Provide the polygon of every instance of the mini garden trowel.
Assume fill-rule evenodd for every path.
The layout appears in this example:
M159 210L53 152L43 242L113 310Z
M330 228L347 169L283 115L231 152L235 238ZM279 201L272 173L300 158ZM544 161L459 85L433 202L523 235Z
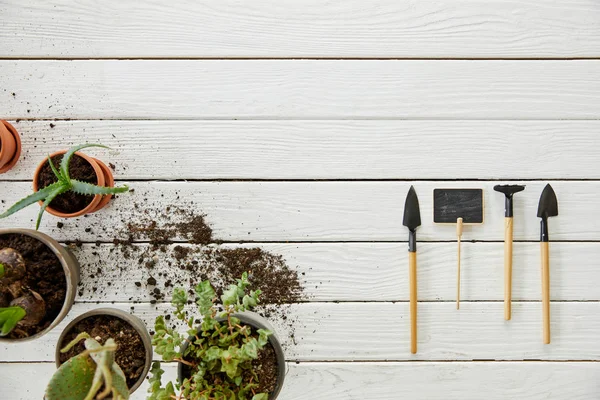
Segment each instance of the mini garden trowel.
M504 314L505 320L511 320L512 280L513 239L513 195L516 193L524 190L526 186L518 185L496 185L493 190L503 193L505 196L505 227L504 250Z
M416 228L421 225L420 212L418 198L413 186L410 187L406 198L404 212L403 223L409 230L409 238L408 242L410 293L411 338L411 353L414 354L417 352L417 276L416 265L417 267L416 252L417 248L416 243Z
M543 320L543 340L545 344L550 344L550 289L549 266L549 246L548 223L548 217L558 216L558 204L555 192L551 186L547 184L542 193L539 202L537 216L541 218L541 234L540 238L541 246L542 285L542 298Z
M482 224L484 217L484 198L482 189L434 189L434 223L456 224L457 241L458 245L457 270L457 295L456 304L458 310L460 308L461 246L461 239L463 228L463 224Z

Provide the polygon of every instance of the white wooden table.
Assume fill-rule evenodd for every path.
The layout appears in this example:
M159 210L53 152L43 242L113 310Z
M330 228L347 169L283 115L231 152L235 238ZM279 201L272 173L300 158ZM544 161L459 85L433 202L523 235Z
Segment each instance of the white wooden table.
M80 258L92 257L91 243L113 239L101 229L85 232L87 227L121 227L120 213L130 213L130 202L145 195L168 204L177 188L182 199L195 200L220 238L228 242L252 242L282 255L303 273L310 302L291 306L298 324L295 345L287 337L289 370L282 399L473 399L584 400L600 398L600 201L600 3L595 0L555 1L452 0L433 2L406 0L337 0L325 2L292 0L134 1L0 0L0 116L13 122L22 135L24 154L16 169L0 177L2 208L28 193L34 166L49 152L87 141L106 143L120 153L102 157L117 164L116 178L136 188L133 199L120 198L103 212L57 230L55 217L46 216L41 230L62 241L84 240ZM104 302L129 311L130 280L108 297L81 296L65 322L45 337L31 344L0 346L1 399L39 399L54 368L52 354L57 336L69 319ZM432 225L432 189L436 187L484 187L487 223L465 231L463 251L463 300L460 312L455 310L455 228ZM542 345L537 202L545 182L551 181L558 195L561 215L551 221L551 245L552 345ZM409 353L407 234L401 223L405 193L414 184L421 203L423 225L419 231L419 354ZM528 187L516 200L513 321L503 321L503 196L491 190L496 181L525 183ZM33 227L36 206L2 222L3 227ZM158 311L148 303L136 305L135 313L150 323ZM131 260L131 275L139 274L140 267ZM143 387L133 399L146 398Z

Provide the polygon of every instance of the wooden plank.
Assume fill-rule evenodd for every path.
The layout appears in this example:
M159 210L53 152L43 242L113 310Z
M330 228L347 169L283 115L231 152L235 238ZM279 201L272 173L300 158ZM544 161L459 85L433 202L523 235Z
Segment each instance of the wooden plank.
M503 304L499 302L464 302L458 312L453 303L420 303L418 310L419 353L413 356L410 351L409 303L343 303L305 303L282 306L285 319L278 312L270 318L284 347L287 360L294 361L345 361L451 360L525 360L529 359L550 360L600 360L600 343L597 339L597 333L600 328L600 302L552 302L551 310L552 345L542 344L541 302L514 302L513 317L509 323L503 319ZM16 345L0 344L1 362L52 361L57 338L69 320L85 311L99 307L97 304L77 303L65 321L50 333L35 341ZM155 317L170 310L170 304L103 303L103 305L128 310L134 306L134 313L143 319L151 329Z
M549 0L531 0L514 3L481 0L434 2L379 0L366 6L360 0L323 2L261 0L250 5L233 0L214 2L189 0L167 5L154 0L132 4L115 0L105 1L99 11L90 0L67 5L57 0L44 2L9 0L2 3L0 12L7 17L0 30L0 40L4 44L0 56L5 57L310 57L442 57L498 57L591 57L600 55L599 17L600 6L592 0L580 0L557 4Z
M285 244L258 243L243 245L223 245L222 248L259 247L274 254L282 255L290 267L298 271L304 290L305 300L314 302L331 301L407 301L409 297L407 247L401 243L319 243ZM158 281L156 287L162 290L166 281L181 282L196 274L195 270L179 269L177 265L186 265L198 258L193 255L179 261L159 253L152 271L139 263L137 254L142 254L148 245L139 245L127 249L131 256L126 259L120 248L109 244L98 246L86 244L72 249L82 265L81 284L78 300L84 302L107 301L126 302L130 300L148 302L154 298L145 283L151 275ZM561 243L551 245L551 299L563 301L575 300L579 301L600 300L600 292L590 283L600 279L597 261L600 257L600 246L596 243ZM464 243L462 247L463 259L462 300L503 300L503 246L499 243ZM420 301L453 301L456 295L456 243L423 243L418 246L418 295ZM541 300L540 268L540 246L528 243L516 243L514 249L513 300ZM142 282L139 288L133 282ZM119 266L107 268L103 266Z
M140 119L184 119L188 118L247 119L444 119L600 119L600 60L559 61L501 61L341 60L107 60L85 61L19 61L5 60L0 62L0 97L0 108L5 118Z
M112 241L116 237L126 238L127 224L145 219L147 210L152 218L158 218L168 206L178 206L206 214L208 222L214 229L214 238L227 241L407 241L407 230L402 225L404 200L410 185L414 185L421 205L422 225L418 231L418 241L456 240L456 231L454 225L434 225L432 221L432 190L437 187L477 187L485 189L485 224L478 226L469 226L464 229L463 240L503 240L504 224L504 196L492 190L496 182L369 182L352 182L129 182L135 192L122 195L107 208L85 218L66 220L63 229L57 229L57 218L47 215L42 222L42 229L59 240ZM550 240L600 240L597 222L600 218L599 201L600 181L557 181L552 183L558 198L560 215L550 220ZM526 190L516 195L514 212L515 220L514 234L516 240L539 241L539 220L536 216L539 197L546 183L540 181L520 182L526 185ZM3 208L17 201L31 191L29 182L0 182L0 201ZM33 227L39 208L34 205L2 221L7 226Z
M382 363L341 363L289 363L283 391L277 399L286 400L370 399L393 400L408 398L415 400L448 400L448 393L465 400L480 400L483 392L488 400L505 400L507 395L530 400L588 400L597 395L597 380L600 364L592 362L529 362L525 363L505 362L464 362L442 363L438 362ZM3 394L13 400L40 399L43 395L44 385L50 378L55 369L54 364L0 363L0 374L7 378L3 385ZM176 378L176 369L174 365L166 364L163 382ZM148 386L147 380L130 399L141 400L146 398ZM24 385L27 377L35 376L40 385Z
M118 152L93 152L103 159L114 163L116 176L122 179L429 179L600 179L600 171L596 167L600 149L597 133L600 129L600 121L413 121L399 120L361 121L353 120L319 121L217 121L206 120L186 121L21 121L13 122L22 136L24 153L17 167L8 173L0 175L0 179L29 179L37 164L49 154L61 148L92 141L109 145ZM436 162L425 162L434 154Z

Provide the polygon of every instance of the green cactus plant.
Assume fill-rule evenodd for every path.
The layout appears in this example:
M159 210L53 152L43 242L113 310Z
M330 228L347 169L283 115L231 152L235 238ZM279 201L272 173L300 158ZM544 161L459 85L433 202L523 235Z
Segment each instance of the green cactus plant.
M115 400L129 400L129 390L126 383L125 375L115 361L116 343L112 338L107 339L104 345L100 344L87 333L83 331L60 352L65 353L83 339L86 350L62 364L53 375L46 389L45 400L87 400L111 398ZM98 393L103 386L103 391Z
M66 152L62 159L59 169L57 169L48 155L48 161L51 168L58 180L54 183L47 186L20 200L0 215L0 219L5 218L30 205L42 200L44 201L39 212L36 224L36 230L38 229L44 212L50 203L58 196L69 191L84 195L108 195L126 192L129 190L127 186L117 187L103 187L80 181L70 178L69 167L72 156L78 151L85 148L94 147L109 148L105 146L97 144L84 144L73 147Z

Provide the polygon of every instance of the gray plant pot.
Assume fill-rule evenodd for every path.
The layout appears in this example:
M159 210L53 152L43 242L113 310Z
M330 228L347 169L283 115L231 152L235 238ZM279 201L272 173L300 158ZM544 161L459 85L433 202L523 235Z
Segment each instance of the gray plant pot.
M15 228L16 229L0 229L0 236L8 234L20 234L32 237L40 241L52 250L62 264L66 280L66 295L64 303L59 314L49 326L44 330L34 335L20 339L16 339L0 338L0 342L19 343L37 339L50 331L55 327L66 317L73 305L80 276L80 264L70 251L48 235L35 230Z
M141 376L133 386L129 390L130 394L134 392L143 382L149 372L151 365L153 356L153 352L150 335L144 322L137 317L119 309L111 308L99 308L87 312L78 316L68 324L61 334L58 340L55 352L55 361L57 368L61 366L60 359L60 350L64 339L66 335L77 323L86 318L93 316L107 315L119 318L127 322L137 331L141 338L143 343L146 355L144 369Z
M258 314L253 312L244 312L242 313L232 314L241 321L243 325L248 325L256 329L266 329L271 331L274 333L269 338L269 342L272 346L276 354L278 369L276 386L274 392L269 396L269 400L275 400L278 396L283 386L286 373L286 369L285 356L280 342L271 324L264 318ZM181 384L183 381L183 370L184 364L178 362L178 379ZM184 352L192 338L191 335L181 348L182 353ZM219 322L225 321L220 317ZM197 331L201 331L200 327Z

